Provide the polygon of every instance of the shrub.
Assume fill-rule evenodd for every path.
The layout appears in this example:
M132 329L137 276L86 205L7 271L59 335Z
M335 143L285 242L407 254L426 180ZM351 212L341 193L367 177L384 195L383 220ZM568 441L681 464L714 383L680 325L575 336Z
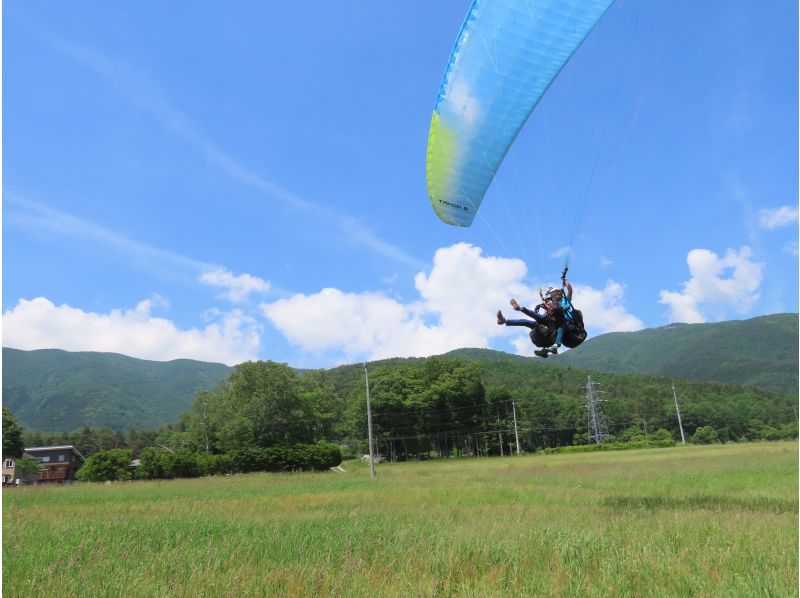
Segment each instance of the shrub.
M780 439L788 440L793 439L798 437L798 424L793 422L782 425L778 432Z
M139 457L139 466L136 468L134 476L137 479L157 479L162 477L157 457L157 453L155 449L149 447L142 450Z
M172 454L170 473L171 477L184 478L198 477L200 473L198 462L200 455L185 449L180 449Z
M229 473L233 471L232 459L230 455L202 454L197 454L197 462L199 475L219 475Z
M341 463L342 459L340 448L336 445L321 442L311 445L279 446L264 448L243 448L227 454L219 455L196 453L183 449L173 452L148 448L143 450L140 457L140 465L136 473L137 479L164 479L176 477L196 477L202 475L217 475L229 473L246 473L259 471L274 472L307 471L323 471Z
M712 426L702 426L698 427L691 439L691 442L695 444L710 444L718 440L718 435Z
M674 437L672 433L668 429L660 428L648 436L651 441L674 441Z
M15 476L26 481L35 480L37 477L39 472L42 468L41 464L38 460L25 457L15 460Z
M633 426L623 430L620 434L619 438L621 442L636 442L646 440L645 435L641 429L635 426Z
M114 449L106 451L98 451L88 458L84 464L76 473L76 480L94 482L107 481L130 480L133 474L130 464L132 454L130 450L120 449Z

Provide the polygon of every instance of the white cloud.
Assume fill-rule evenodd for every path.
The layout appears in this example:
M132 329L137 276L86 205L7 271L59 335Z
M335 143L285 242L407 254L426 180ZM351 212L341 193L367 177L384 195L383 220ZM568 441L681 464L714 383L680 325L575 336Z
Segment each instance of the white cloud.
M425 330L425 326L414 312L394 300L377 293L346 293L337 289L327 288L309 296L300 294L269 304L262 305L263 313L284 335L293 344L299 346L304 350L319 353L334 350L340 351L351 360L366 354L371 358L394 356L384 351L387 346L398 344L409 335L420 334Z
M623 304L624 288L622 284L612 281L608 281L603 289L596 289L583 285L573 285L573 302L577 308L581 310L587 330L591 334L600 334L610 332L633 331L641 329L644 325L640 319L627 312Z
M609 266L613 265L613 261L607 258L603 257L600 260L600 265L604 268L611 267Z
M550 255L551 258L560 258L564 257L568 255L570 250L569 246L564 246L553 252Z
M523 283L527 268L522 260L483 256L480 248L462 243L436 251L430 273L420 272L414 279L419 296L407 304L376 292L350 293L331 288L309 295L296 294L290 298L260 305L263 313L290 342L306 351L348 361L404 356L423 356L443 353L459 347L491 347L493 341L511 339L518 353L530 355L533 349L525 329L497 326L494 315L499 306L509 316L517 316L508 306L509 297L516 297L523 303L536 301L536 289ZM3 314L4 345L21 349L57 348L73 351L117 352L144 359L164 360L186 358L233 364L258 357L262 327L239 309L224 312L215 307L202 314L203 327L183 330L167 319L153 315L153 311L168 304L158 296L138 303L133 309L96 313L65 305L57 306L45 297L21 301ZM601 290L574 284L576 304L583 312L590 334L641 328L641 322L622 307L623 286L611 281ZM232 292L246 293L265 286L223 270L209 277Z
M782 249L783 252L796 257L798 256L798 241L791 241L786 243Z
M405 304L379 293L348 293L329 288L312 295L297 295L262 306L263 313L293 344L317 353L332 351L340 353L347 359L365 358L373 359L397 356L420 356L442 353L456 348L488 346L489 338L505 332L496 323L493 315L500 305L507 305L508 298L513 295L522 296L526 291L520 280L526 273L525 264L518 260L482 256L479 248L463 243L436 251L431 274L419 273L414 280L422 299Z
M436 250L430 275L419 272L415 278L415 284L427 312L436 314L443 327L454 334L471 336L475 338L493 336L497 327L493 315L500 306L508 306L509 297L523 297L534 295L522 282L528 270L522 260L494 257L484 257L480 248L464 243ZM464 332L467 327L474 332Z
M532 357L534 356L534 351L540 349L530 341L529 333L524 335L520 335L513 339L512 343L517 355ZM520 330L526 330L525 328Z
M20 299L17 305L3 313L3 345L24 350L48 348L57 348L72 351L115 352L144 359L163 360L185 358L224 363L231 365L255 358L260 344L260 326L255 320L236 310L225 313L201 329L182 330L169 320L151 315L153 308L166 304L162 298L141 301L131 310L113 310L106 314L89 312L66 305L57 306L43 296L32 300Z
M270 287L270 283L260 278L246 273L236 276L231 272L224 268L216 268L216 269L202 273L199 278L200 282L208 285L220 287L226 289L223 297L234 303L239 303L247 301L252 293L266 293Z
M762 228L770 230L789 225L798 220L798 208L786 205L776 208L766 208L759 211L759 223Z
M746 313L758 299L758 290L763 278L763 264L751 260L752 250L745 245L739 252L729 249L723 258L707 249L696 249L689 252L687 258L691 279L683 284L683 292L677 292L662 290L660 294L660 303L669 305L672 321L691 323L706 322L705 311L721 316L728 308L742 314Z
M430 274L418 273L414 281L420 298L405 304L379 293L349 293L330 288L308 295L299 294L271 303L262 304L262 312L294 345L315 353L334 352L343 360L372 359L399 356L424 356L442 353L459 347L490 347L492 339L511 338L519 354L530 354L532 347L525 328L497 326L494 315L500 307L509 318L514 313L508 306L509 297L517 297L521 303L537 296L535 290L523 283L527 268L522 260L483 256L480 248L461 243L437 250ZM603 291L584 286L575 286L575 297L591 332L641 329L641 322L622 308L623 286L610 282Z
M674 322L693 323L701 323L706 321L704 317L699 310L696 299L687 293L680 293L663 290L660 293L660 303L669 305L671 311L670 320Z

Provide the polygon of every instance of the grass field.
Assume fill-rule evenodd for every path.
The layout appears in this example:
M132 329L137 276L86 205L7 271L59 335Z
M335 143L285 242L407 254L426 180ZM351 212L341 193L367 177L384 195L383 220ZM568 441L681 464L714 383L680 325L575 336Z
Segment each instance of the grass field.
M188 480L3 490L3 596L430 596L434 595L681 596L796 596L798 592L798 446L795 442L687 447L618 452L387 464L378 465L378 481L371 482L367 465L345 462L346 473L304 474L257 474Z

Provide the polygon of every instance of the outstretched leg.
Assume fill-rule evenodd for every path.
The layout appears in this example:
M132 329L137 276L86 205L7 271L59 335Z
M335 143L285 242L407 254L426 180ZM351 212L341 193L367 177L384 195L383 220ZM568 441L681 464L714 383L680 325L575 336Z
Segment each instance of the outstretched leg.
M534 310L531 310L525 307L521 307L520 310L526 315L540 322L546 321L547 317L540 314Z
M512 308L517 311L522 311L526 315L531 318L539 322L541 322L547 319L547 317L538 313L536 310L531 310L523 306L520 306L516 300L513 297L510 301Z
M533 329L537 326L537 322L530 320L525 319L515 320L507 320L503 319L506 326L522 326L527 327ZM497 323L500 323L499 318Z
M497 325L516 326L522 326L527 327L533 329L537 325L536 321L526 320L508 320L503 316L502 311L499 310L497 313Z

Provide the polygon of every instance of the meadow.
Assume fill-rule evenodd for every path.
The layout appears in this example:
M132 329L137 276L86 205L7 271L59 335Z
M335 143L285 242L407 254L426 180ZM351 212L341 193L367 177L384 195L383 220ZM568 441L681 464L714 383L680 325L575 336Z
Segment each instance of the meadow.
M614 452L379 464L377 480L371 481L367 464L344 462L345 473L256 474L183 480L25 488L3 490L3 596L476 596L540 595L567 596L796 596L798 592L798 442L697 446Z

